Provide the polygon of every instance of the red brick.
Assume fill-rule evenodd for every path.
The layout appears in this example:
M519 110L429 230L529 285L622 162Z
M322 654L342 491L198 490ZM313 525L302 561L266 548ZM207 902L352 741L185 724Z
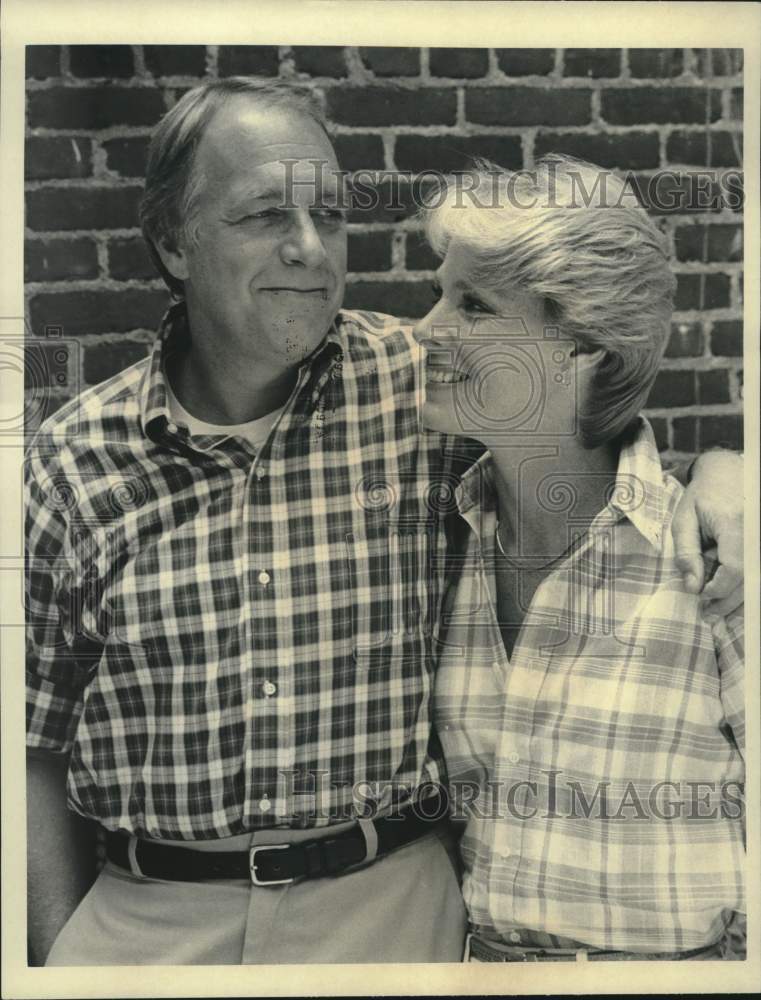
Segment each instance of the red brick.
M419 318L429 311L435 300L429 282L400 281L392 282L378 282L365 281L346 285L345 304L347 308L385 312L401 319Z
M710 49L694 49L697 75L701 77L710 76L733 76L741 72L743 67L743 49L729 49L714 48Z
M394 47L364 47L359 50L364 65L378 77L409 76L417 76L420 72L420 50L416 48Z
M25 140L25 178L32 180L44 180L56 178L85 177L92 175L91 148L91 140L80 137L43 137L31 136Z
M520 87L508 88L480 87L466 91L465 104L466 118L472 122L488 125L522 126L537 125L547 127L562 125L586 125L591 119L591 91L584 89L543 90L538 88Z
M641 132L633 132L621 135L565 133L539 133L535 141L535 155L540 156L550 153L562 153L589 161L603 167L613 167L623 169L645 169L659 166L659 138L657 133Z
M145 243L141 236L111 239L108 244L108 268L110 276L118 280L141 279L152 279L160 276L150 257Z
M25 267L25 281L49 281L96 278L98 274L98 264L96 247L92 240L83 238L70 239L30 240L25 241L24 263Z
M519 136L482 135L465 137L453 136L441 136L399 135L396 140L394 159L398 169L418 172L433 169L444 173L465 170L473 166L473 158L480 157L491 160L502 166L513 169L521 169L523 162L521 140Z
M640 87L604 90L601 95L603 119L613 124L630 125L642 123L703 123L706 119L706 108L708 103L710 121L717 121L721 116L721 92L715 89L678 87Z
M736 450L741 450L743 446L743 424L742 417L738 415L712 415L699 417L699 447L701 451L713 447L724 447Z
M431 76L457 78L478 78L484 76L488 69L488 50L481 48L431 48L429 52L429 67Z
M27 78L42 79L60 76L60 45L27 45L25 51L25 74Z
M347 71L343 46L294 46L293 51L295 67L299 71L315 76L342 78L347 75Z
M202 45L145 45L143 49L146 68L156 77L179 76L204 76L206 63L206 47Z
M728 307L730 303L730 279L728 275L722 274L678 274L674 307L676 311L711 309Z
M126 341L121 343L92 345L85 347L83 372L86 385L95 385L111 377L146 356L149 349L147 345Z
M532 75L547 75L553 71L555 60L555 49L535 49L523 48L519 49L497 48L495 52L499 69L508 76L517 77Z
M705 405L730 403L729 374L726 369L716 369L718 370L702 371L697 373L698 385L698 404Z
M128 331L138 329L154 330L168 304L168 294L162 290L128 288L122 291L96 290L36 294L30 301L29 312L32 331L36 336L41 336L46 326L52 325L61 326L65 337L78 337L83 335Z
M642 204L654 215L665 215L716 212L742 204L742 194L739 184L739 178L732 178L727 174L722 182L708 172L665 169L647 177L632 174L627 178Z
M65 188L48 187L26 192L27 226L38 231L89 229L133 228L138 226L138 205L143 190L139 187L106 188L102 187L73 187Z
M377 183L360 174L355 176L354 189L351 196L352 207L347 220L351 223L392 223L399 222L414 215L423 206L426 193L432 189L432 182L424 179L411 183L397 175L392 179L381 179Z
M336 135L333 142L341 169L350 171L362 169L381 169L384 165L384 151L383 142L380 136L373 134Z
M697 132L672 132L667 139L666 156L669 163L681 163L700 166L723 167L740 166L741 160L742 136L724 131L712 131L708 133L701 131ZM711 144L709 155L708 140L710 135Z
M743 117L744 107L743 90L738 88L731 91L730 106L730 114L732 119L742 121Z
M70 68L73 75L82 78L130 78L133 74L134 66L132 50L129 45L69 45Z
M400 87L371 85L366 87L349 86L332 88L327 94L329 117L338 124L369 126L454 124L456 113L456 93L455 89L435 88L405 89Z
M695 404L695 373L691 371L662 370L658 374L651 390L646 404L647 408L665 408L689 406Z
M107 168L125 177L144 177L149 143L149 136L112 139L104 142L103 146L107 155Z
M350 233L348 239L348 259L350 272L383 271L391 269L391 242L392 234L388 232L367 232L365 233Z
M630 49L628 53L629 68L631 76L637 78L668 78L680 75L683 71L684 60L682 49Z
M279 55L277 46L220 46L218 57L218 71L220 77L236 75L253 75L276 76L279 70Z
M675 231L675 246L677 259L687 261L741 261L743 257L743 230L741 226L717 224L705 226L678 227Z
M675 417L672 422L673 436L673 447L675 451L693 454L697 451L697 419L693 416L687 417Z
M722 320L713 322L710 341L711 352L714 356L739 357L743 356L743 325L741 320Z
M670 338L666 350L666 357L697 357L703 354L703 334L701 325L698 321L690 323L672 323Z
M436 270L441 263L441 259L431 248L421 233L409 232L406 239L406 254L405 267L409 270Z
M620 76L621 62L621 49L588 48L586 49L565 49L563 58L564 76L569 77L583 76L593 78L611 78Z
M94 88L78 87L54 87L50 89L30 92L27 96L28 104L28 120L30 128L47 127L59 129L103 129L118 125L153 126L165 111L162 93L157 89L150 87L135 87L103 86Z

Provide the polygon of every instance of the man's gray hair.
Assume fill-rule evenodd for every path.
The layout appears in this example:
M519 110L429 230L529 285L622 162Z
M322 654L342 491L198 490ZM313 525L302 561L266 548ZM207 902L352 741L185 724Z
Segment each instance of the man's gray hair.
M152 137L149 149L144 192L140 207L140 223L152 259L174 296L181 299L184 295L183 283L168 272L156 248L158 242L164 240L175 246L182 235L192 242L194 238L192 227L195 205L203 180L195 170L195 156L200 140L216 112L232 98L241 95L249 96L263 107L289 110L314 121L328 135L326 119L318 97L306 86L283 80L264 81L254 78L237 76L221 79L208 79L186 93L160 121Z

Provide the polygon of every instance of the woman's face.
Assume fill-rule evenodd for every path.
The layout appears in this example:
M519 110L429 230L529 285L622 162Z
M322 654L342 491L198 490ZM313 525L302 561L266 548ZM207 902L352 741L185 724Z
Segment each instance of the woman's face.
M426 398L422 420L427 428L450 434L475 438L488 446L574 434L576 430L576 391L574 343L560 339L558 328L548 317L544 299L509 286L509 278L498 292L477 284L471 279L471 254L467 248L453 241L437 274L441 297L429 314L416 324L415 338L425 349Z

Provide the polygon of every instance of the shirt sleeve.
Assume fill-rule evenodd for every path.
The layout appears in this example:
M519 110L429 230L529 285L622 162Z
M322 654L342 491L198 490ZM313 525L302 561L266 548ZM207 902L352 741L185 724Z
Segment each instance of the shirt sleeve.
M717 616L712 626L717 657L720 681L720 694L725 717L741 755L745 758L745 696L744 673L744 607L742 606L727 616Z
M83 704L83 692L93 657L101 653L87 637L78 634L71 612L73 596L70 592L71 561L67 551L68 525L61 508L67 507L65 489L58 494L39 485L50 481L39 459L30 452L25 463L25 537L26 549L25 574L27 747L63 753L70 751Z

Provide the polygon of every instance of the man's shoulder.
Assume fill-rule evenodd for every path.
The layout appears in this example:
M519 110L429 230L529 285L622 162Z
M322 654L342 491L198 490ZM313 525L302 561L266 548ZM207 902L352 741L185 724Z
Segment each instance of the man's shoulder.
M32 441L32 449L39 452L55 452L78 443L91 447L96 446L100 441L126 439L137 430L139 413L139 392L150 361L150 356L146 356L108 379L82 392L63 405L54 413L42 422Z
M361 310L340 310L336 325L340 337L344 338L350 345L354 342L363 343L389 351L418 353L419 349L413 337L413 321L400 319L383 313Z

